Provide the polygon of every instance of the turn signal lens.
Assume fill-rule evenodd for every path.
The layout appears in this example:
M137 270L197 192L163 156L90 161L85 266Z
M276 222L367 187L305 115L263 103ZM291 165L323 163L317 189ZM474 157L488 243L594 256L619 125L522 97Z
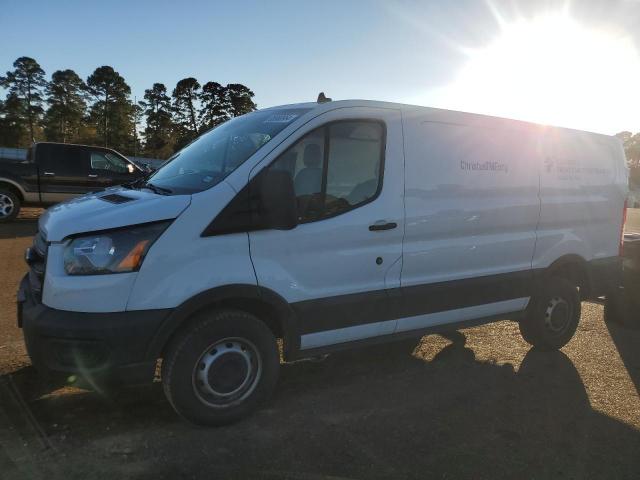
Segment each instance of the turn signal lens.
M144 256L145 248L149 242L149 240L143 240L138 242L135 246L119 264L116 270L119 271L129 271L137 269L140 265Z

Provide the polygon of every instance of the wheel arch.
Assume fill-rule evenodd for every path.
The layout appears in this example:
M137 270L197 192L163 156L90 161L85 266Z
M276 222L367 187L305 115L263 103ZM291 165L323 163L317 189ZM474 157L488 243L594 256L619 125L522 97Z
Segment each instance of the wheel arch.
M588 261L581 256L576 254L567 254L557 259L548 267L544 271L544 277L555 276L568 279L579 287L581 299L585 299L590 298L592 288L592 284L589 265Z
M166 348L174 337L182 331L190 326L195 315L203 310L217 308L233 308L253 314L267 325L277 338L282 338L285 359L291 357L293 352L299 350L299 337L296 326L295 313L286 300L276 293L268 289L252 285L235 284L213 288L199 293L181 304L163 322L151 341L147 351L147 358L159 358L163 356Z
M0 188L6 188L10 190L15 194L16 194L21 202L25 202L25 192L20 185L16 182L10 179L4 177L0 177Z

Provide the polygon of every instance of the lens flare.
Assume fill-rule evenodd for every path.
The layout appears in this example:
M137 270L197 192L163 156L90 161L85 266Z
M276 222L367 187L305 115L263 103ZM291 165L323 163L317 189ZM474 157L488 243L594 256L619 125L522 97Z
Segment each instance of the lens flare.
M637 94L637 87L640 83L640 57L630 37L618 31L590 28L573 20L566 12L501 24L501 35L484 48L468 51L469 59L455 80L436 95L429 95L441 107L515 118L542 123L595 131L610 134L639 127L637 113L640 109L640 98Z

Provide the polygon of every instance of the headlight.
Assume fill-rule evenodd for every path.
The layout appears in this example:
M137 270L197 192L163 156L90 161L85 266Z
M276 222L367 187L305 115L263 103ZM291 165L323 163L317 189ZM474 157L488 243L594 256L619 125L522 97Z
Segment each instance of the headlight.
M170 222L156 222L158 223L147 224L75 237L65 248L64 255L64 267L67 275L87 275L121 273L135 271L139 269L146 254L152 244L167 227Z

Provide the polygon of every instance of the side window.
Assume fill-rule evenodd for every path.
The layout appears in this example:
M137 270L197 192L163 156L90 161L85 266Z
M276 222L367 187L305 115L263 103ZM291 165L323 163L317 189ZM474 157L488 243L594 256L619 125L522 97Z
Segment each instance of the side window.
M328 126L329 142L328 168L326 186L325 215L329 216L337 214L364 203L376 196L380 186L383 151L383 128L381 124L376 122L340 122Z
M94 152L96 151L90 153L90 161L91 169L96 170L108 170L108 162L106 158L102 152Z
M376 196L381 186L384 151L384 127L379 121L342 121L331 123L308 133L281 155L269 168L288 171L292 177L297 200L298 216L301 223L318 220L340 214L366 203Z
M133 173L133 168L131 164L125 160L111 153L106 153L105 156L109 162L111 166L112 170L118 173Z
M132 173L132 168L130 164L123 159L111 153L99 151L92 151L90 154L90 161L91 169L96 170L104 170L116 173Z
M317 219L322 215L323 205L322 185L324 172L325 127L321 127L309 133L300 139L277 159L269 168L289 172L293 180L297 200L298 216L300 222L312 221Z

